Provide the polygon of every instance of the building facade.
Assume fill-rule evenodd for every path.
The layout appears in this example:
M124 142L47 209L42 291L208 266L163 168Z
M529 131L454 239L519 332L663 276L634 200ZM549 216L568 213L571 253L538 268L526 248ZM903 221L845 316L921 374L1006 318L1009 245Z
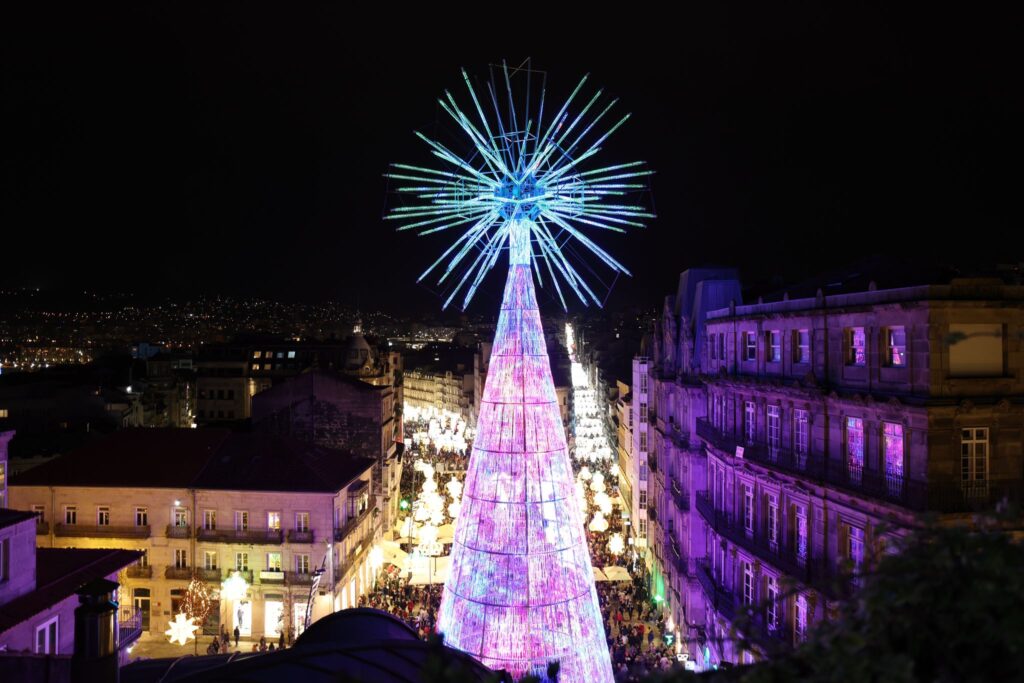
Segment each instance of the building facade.
M938 513L944 522L968 524L971 512L993 509L1004 498L1020 499L1022 475L1021 431L1024 426L1024 347L1024 288L1003 285L997 281L955 280L949 285L883 290L743 306L729 292L739 293L727 274L711 272L701 288L681 280L680 292L694 292L690 304L676 300L663 313L651 370L656 431L651 469L665 480L655 503L664 527L651 532L659 568L669 579L673 620L703 666L754 659L759 653L737 651L732 636L738 627L757 644L796 643L856 586L857 574L870 567L891 540L925 512ZM716 309L724 293L731 303Z
M307 604L313 619L350 606L371 586L377 561L371 551L380 536L381 520L372 495L374 460L270 435L233 434L224 430L127 430L25 473L10 486L12 502L37 515L36 541L40 547L119 548L141 551L144 557L125 572L122 599L140 612L143 630L161 634L178 610L189 580L195 575L209 583L215 594L215 607L204 629L207 634L238 627L243 636L276 638L282 632L296 636L305 626ZM244 598L220 599L221 582L237 572L246 582Z

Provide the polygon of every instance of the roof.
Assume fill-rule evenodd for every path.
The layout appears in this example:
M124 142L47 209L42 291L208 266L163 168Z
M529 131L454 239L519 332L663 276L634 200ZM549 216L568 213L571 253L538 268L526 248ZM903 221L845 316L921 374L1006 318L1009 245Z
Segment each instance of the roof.
M421 641L409 627L389 614L374 609L350 609L330 614L313 623L289 649L265 653L252 653L145 660L131 663L120 670L121 683L228 681L264 682L294 680L309 683L344 681L374 681L380 683L409 683L422 681L428 660L443 666L446 676L465 682L493 680L493 672L468 655L454 649Z
M14 477L11 486L75 486L321 492L336 492L373 466L373 460L354 456L347 452L306 443L282 436L231 432L225 429L132 429L119 432Z
M22 511L5 508L0 508L0 529L6 528L15 524L34 518L35 514L31 512Z
M0 606L0 633L4 632L76 593L79 588L95 579L104 578L135 562L144 554L140 551L109 549L70 549L36 548L36 589Z

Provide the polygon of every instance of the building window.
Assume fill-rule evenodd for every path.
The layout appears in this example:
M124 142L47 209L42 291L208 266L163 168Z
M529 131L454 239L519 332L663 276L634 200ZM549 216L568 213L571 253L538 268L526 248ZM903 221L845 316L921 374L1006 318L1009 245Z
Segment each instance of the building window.
M295 359L296 357L296 351L292 350L293 351L288 351L287 357L290 359Z
M258 351L254 351L252 356L254 359L258 359L262 357L262 352Z
M216 530L217 526L217 514L216 510L206 509L204 513L203 525L205 530Z
M235 530L242 531L248 530L249 526L249 520L248 511L235 511L234 515L235 519Z
M722 361L726 361L725 346L725 334L721 332L718 336L719 359Z
M647 403L645 402L640 402L639 407L639 424L646 424L648 420Z
M848 365L861 366L865 365L866 361L866 340L865 329L862 327L854 327L845 329L847 353L846 361Z
M808 328L794 331L794 363L801 364L805 364L810 363L810 337Z
M640 393L646 394L648 391L648 378L646 372L641 371L639 375L640 383ZM642 365L641 368L646 367Z
M178 569L184 569L188 568L187 549L177 548L174 551L174 566Z
M239 571L247 571L249 568L249 561L248 552L235 552L236 558L235 569Z
M903 425L898 423L883 422L883 444L885 463L885 473L889 495L899 495L902 489L904 474L904 442Z
M751 605L754 601L754 571L752 562L743 562L743 589L742 596L744 605Z
M767 494L767 533L770 546L773 549L777 548L779 527L778 498L776 494Z
M643 430L638 433L639 441L639 451L642 453L646 453L648 449L647 444L647 434L646 430Z
M756 334L752 331L743 332L744 336L744 361L756 361Z
M97 506L97 526L110 526L110 510L109 506Z
M724 430L724 398L718 395L712 395L712 423L715 428L719 430Z
M800 504L794 504L794 531L795 541L794 546L798 558L802 560L806 560L808 553L808 525L806 507Z
M753 489L751 485L743 484L743 493L742 508L744 529L749 533L753 532L754 523L753 504Z
M296 572L300 574L310 574L310 554L297 554L295 557Z
M268 530L275 531L280 531L281 527L281 512L268 512Z
M638 524L638 533L641 538L646 538L647 534L647 527L648 523L646 517L642 517L637 520Z
M145 567L149 566L148 555L148 549L142 549L142 555L137 564L141 567Z
M802 594L795 597L794 622L794 636L797 642L803 641L806 637L808 621L808 606L806 597Z
M848 526L847 531L847 558L852 564L855 571L859 571L862 566L864 558L864 530L854 526Z
M271 552L267 554L267 571L281 571L282 563L282 556L280 552Z
M9 409L5 408L0 408L0 419L9 418Z
M41 505L32 505L31 510L36 516L38 522L45 522L45 506Z
M648 495L647 491L644 489L639 489L639 510L647 510Z
M766 410L766 425L767 439L770 457L774 460L778 453L781 447L781 406L769 405Z
M710 350L710 360L718 360L717 351L716 335L711 334L708 338L708 342Z
M176 614L182 611L182 606L184 602L186 594L186 589L177 588L177 589L170 589L171 605L171 613Z
M767 350L768 354L767 361L776 363L781 361L782 352L781 339L781 331L777 330L772 330L767 333L767 342L768 346Z
M65 506L64 508L65 524L70 525L77 525L77 506Z
M218 570L218 553L215 551L204 551L204 569L209 570Z
M59 616L55 616L36 628L35 637L35 653L39 654L54 655L59 654L58 650L59 644L59 627Z
M801 465L803 464L809 449L809 411L800 409L794 409L794 451L797 455Z
M963 490L969 497L987 497L987 471L989 444L989 431L987 427L969 427L961 429L961 481Z
M885 336L885 341L886 365L893 367L902 367L906 365L906 344L905 327L901 326L887 327L884 332Z
M645 482L648 480L648 468L646 460L641 457L638 462L639 480Z
M769 632L776 631L778 624L779 583L777 578L768 575L765 582L766 596L766 626Z
M756 421L755 406L754 402L749 401L745 403L744 433L745 443L749 445L754 443Z
M846 450L848 475L851 482L857 484L861 482L864 464L864 433L863 420L859 418L847 417L846 422Z
M257 371L260 369L260 365L257 363L253 363L251 368L253 371Z
M309 512L297 512L295 515L295 530L301 532L307 532L309 529Z
M188 512L186 508L176 507L174 510L174 526L178 528L184 528L188 526Z

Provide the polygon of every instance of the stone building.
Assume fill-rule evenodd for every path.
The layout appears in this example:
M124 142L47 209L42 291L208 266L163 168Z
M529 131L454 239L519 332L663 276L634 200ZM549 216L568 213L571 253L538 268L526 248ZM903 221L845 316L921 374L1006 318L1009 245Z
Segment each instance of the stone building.
M658 573L665 578L673 621L703 666L754 659L758 652L738 652L730 635L738 616L750 609L749 634L756 640L795 643L856 585L856 573L869 568L891 539L927 511L950 523L969 523L971 512L989 510L1006 498L1020 500L1023 468L1024 390L1024 288L987 280L955 280L949 285L879 290L738 306L738 285L728 272L689 271L681 277L679 296L666 302L649 366L653 392L648 418L655 427L650 469L658 485L651 531Z
M375 459L374 482L377 504L383 512L384 529L391 529L397 521L401 475L399 444L402 439L400 407L396 402L396 391L390 383L370 384L361 379L338 372L314 369L279 383L253 397L252 408L252 425L256 432L287 436L309 443L350 452Z
M381 519L371 494L374 460L274 435L232 433L221 429L139 429L120 432L20 475L10 486L11 503L37 514L36 536L38 547L121 548L143 552L142 560L128 569L121 601L140 610L143 630L162 633L178 607L193 573L209 583L218 599L204 631L215 634L222 624L230 631L237 625L245 637L275 636L285 627L300 633L309 601L313 619L354 604L372 583L375 566L372 550L380 536ZM246 581L245 597L230 602L219 598L222 581L237 571Z

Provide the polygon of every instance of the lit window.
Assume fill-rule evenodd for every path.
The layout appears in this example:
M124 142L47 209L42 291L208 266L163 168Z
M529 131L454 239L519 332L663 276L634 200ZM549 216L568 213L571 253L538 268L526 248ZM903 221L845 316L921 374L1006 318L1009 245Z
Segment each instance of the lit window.
M235 569L239 571L247 571L249 568L249 561L248 552L236 552L236 556Z
M846 422L846 450L848 473L851 482L857 484L861 482L864 464L864 435L863 420L859 418L847 417Z
M748 445L754 443L755 435L756 418L755 415L755 403L747 401L749 402L745 402L745 409L744 432L745 441Z
M298 512L295 516L295 530L301 532L307 532L309 529L309 512Z
M781 446L781 406L768 405L766 411L766 428L769 453L773 460L776 456Z
M847 362L848 365L862 366L866 364L866 340L865 331L863 327L846 328Z
M41 654L54 655L59 654L58 650L59 644L58 638L59 632L58 626L60 617L56 616L36 628L35 649L35 654Z
M205 530L216 530L217 526L217 515L216 510L204 510L204 518L203 522Z
M756 361L756 336L754 331L748 331L744 333L745 346L744 359L746 361Z
M9 410L6 408L0 408L0 419L9 417Z
M904 473L904 448L903 425L898 423L883 422L883 445L885 461L885 472L888 490L891 495L899 495L902 489Z
M754 572L752 563L748 562L743 562L743 592L742 596L744 605L751 605L754 601Z
M267 571L281 571L282 563L282 556L280 552L271 552L267 554Z
M808 410L794 409L794 451L801 460L801 467L803 463L802 460L808 454L809 438L809 414Z
M259 363L253 363L251 368L253 371L257 371L261 368L260 367Z
M902 367L906 365L906 342L905 329L903 326L887 327L885 331L886 353L886 365L894 367Z
M209 570L218 570L218 553L215 551L204 551L204 569Z
M289 351L287 356L289 359L293 359L296 358L296 352L294 351Z
M744 528L748 532L753 532L754 519L753 510L753 487L744 483L743 488L743 493L742 508Z
M794 330L794 363L803 364L810 363L810 341L809 330L805 329Z
M241 531L248 530L248 511L235 511L235 529Z
M279 531L281 527L281 512L268 512L268 530Z
M973 497L987 497L987 472L989 437L989 430L985 427L970 427L961 429L961 484L966 495Z
M176 507L173 512L174 526L180 528L188 527L188 514L187 509L180 507Z
M296 572L300 574L310 574L310 556L307 554L299 554L295 556Z
M262 352L258 351L254 351L252 356L254 359L258 359L262 357Z
M268 363L265 363L263 366L263 370L266 371L268 371L272 369L272 364Z
M768 349L768 362L781 362L782 351L781 348L781 331L777 330L772 330L767 333Z
M863 529L853 526L848 526L847 532L847 557L852 564L855 570L860 570L863 563L864 555L864 533Z
M176 548L174 552L174 566L178 569L184 569L188 568L187 549Z

